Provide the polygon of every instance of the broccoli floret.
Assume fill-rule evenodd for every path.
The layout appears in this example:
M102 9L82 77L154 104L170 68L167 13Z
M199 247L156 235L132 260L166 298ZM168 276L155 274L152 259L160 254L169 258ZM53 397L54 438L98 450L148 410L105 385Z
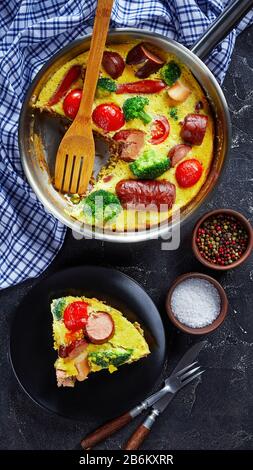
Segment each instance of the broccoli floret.
M144 123L145 124L149 123L152 119L145 111L144 108L149 102L148 98L139 96L134 96L136 97L129 98L124 102L123 106L123 110L126 121L128 121L136 118L140 118Z
M170 117L177 121L178 120L178 116L177 109L176 107L172 107L169 112Z
M93 192L87 196L84 202L84 213L88 220L94 224L97 222L101 223L101 222L105 223L117 216L122 209L120 201L116 195L110 192L101 189Z
M108 368L111 364L115 367L117 367L128 361L132 354L133 350L133 349L114 348L116 349L108 350L100 350L96 352L92 352L88 354L88 360L90 364L92 363L103 368Z
M110 95L110 93L115 92L117 88L116 82L110 78L102 77L103 78L99 78L97 84L97 88L96 93L97 97L103 98L104 97Z
M56 320L61 320L66 306L66 299L64 298L60 298L58 299L54 299L51 306L51 310L53 315Z
M137 178L146 179L153 179L159 176L169 169L170 165L170 159L165 155L160 155L153 150L154 149L150 149L145 151L140 157L129 165L132 172Z
M161 68L160 73L162 78L168 86L172 86L179 78L181 75L181 70L177 63L173 61L170 61L169 63L165 65Z

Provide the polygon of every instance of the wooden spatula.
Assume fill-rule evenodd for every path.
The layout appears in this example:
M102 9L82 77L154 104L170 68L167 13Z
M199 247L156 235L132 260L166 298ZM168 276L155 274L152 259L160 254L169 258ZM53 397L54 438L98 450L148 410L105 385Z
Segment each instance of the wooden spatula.
M56 189L62 192L84 194L87 189L93 170L95 154L95 147L91 121L92 109L100 68L110 20L111 12L113 4L113 0L98 0L96 13L90 49L88 58L81 102L78 112L73 122L64 136L61 142L56 156L55 173L55 180L54 184Z

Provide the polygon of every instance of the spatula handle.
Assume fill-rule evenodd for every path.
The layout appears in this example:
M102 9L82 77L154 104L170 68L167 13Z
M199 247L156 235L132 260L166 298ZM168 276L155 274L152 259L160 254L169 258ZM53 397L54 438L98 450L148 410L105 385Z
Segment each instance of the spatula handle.
M83 89L83 94L79 109L78 115L84 117L90 118L99 74L103 54L107 36L113 3L114 0L98 0L94 25L92 35L90 49L88 57L87 66Z

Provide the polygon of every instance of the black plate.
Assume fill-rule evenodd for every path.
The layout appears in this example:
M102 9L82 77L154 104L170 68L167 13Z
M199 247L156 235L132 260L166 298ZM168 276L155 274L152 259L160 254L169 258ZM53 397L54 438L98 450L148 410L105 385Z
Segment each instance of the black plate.
M132 279L117 270L98 267L85 266L68 269L57 273L40 282L30 291L18 308L12 328L10 342L10 357L15 374L20 384L27 394L38 404L52 412L79 420L85 420L89 417L96 415L107 419L128 409L145 397L158 378L162 370L165 358L165 337L164 328L158 310L143 288ZM87 381L76 384L75 388L57 388L53 364L56 359L56 353L53 349L52 332L52 321L50 309L51 299L67 295L81 295L92 296L105 300L114 307L120 309L127 318L132 321L138 320L144 330L146 339L150 346L151 354L135 363L121 366L117 372L112 374L104 371L90 375Z

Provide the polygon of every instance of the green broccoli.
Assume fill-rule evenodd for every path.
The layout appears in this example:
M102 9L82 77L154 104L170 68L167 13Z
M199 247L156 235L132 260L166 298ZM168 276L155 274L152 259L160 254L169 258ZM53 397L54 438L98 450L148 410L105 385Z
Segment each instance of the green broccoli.
M120 202L117 196L111 192L107 191L101 189L93 192L87 196L84 202L84 208L83 206L84 213L88 220L94 224L97 222L101 223L101 222L105 223L117 216L122 209Z
M161 68L160 73L162 78L168 86L172 86L179 78L181 75L181 70L177 63L173 61L170 61L170 62L166 64Z
M64 311L66 306L66 299L64 298L57 298L59 299L54 299L51 306L51 310L53 315L56 320L61 320Z
M177 121L178 119L178 112L176 107L171 107L169 113L170 117Z
M134 349L113 348L115 349L109 350L99 350L95 352L90 352L88 355L88 361L90 365L94 364L103 368L107 368L111 365L117 367L128 361L132 354L133 350Z
M165 155L160 155L156 153L153 149L150 149L145 151L140 157L129 165L132 172L137 178L146 179L153 179L159 176L169 169L170 165L170 159Z
M148 98L139 96L135 96L131 98L129 98L124 102L123 106L123 110L126 121L128 121L136 118L140 118L144 123L145 124L149 123L152 119L145 111L144 108L149 102Z
M111 94L109 93L115 92L117 88L116 82L110 78L102 77L103 78L99 78L97 84L97 88L96 93L97 97L102 98Z

